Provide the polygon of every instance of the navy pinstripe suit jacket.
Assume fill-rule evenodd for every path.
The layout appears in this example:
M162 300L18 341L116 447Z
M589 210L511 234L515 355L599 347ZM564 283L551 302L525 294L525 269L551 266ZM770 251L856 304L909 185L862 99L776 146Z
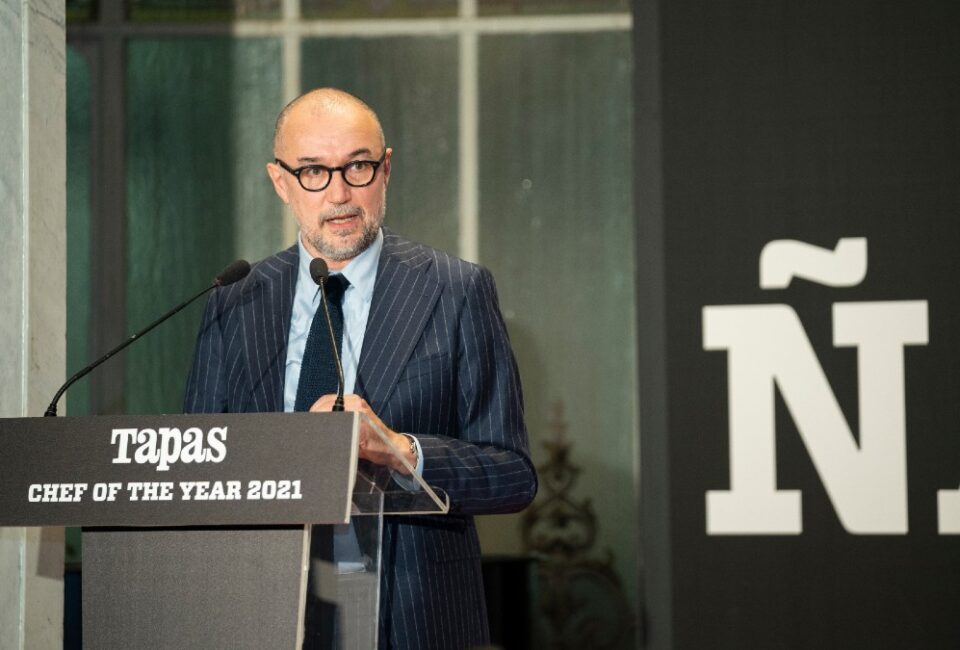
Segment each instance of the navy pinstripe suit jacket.
M417 434L424 454L424 481L445 491L450 496L451 514L444 517L388 517L384 527L380 633L380 648L452 650L486 644L488 636L480 566L480 550L472 515L519 511L534 498L538 482L529 454L518 372L499 309L493 278L488 270L402 238L384 229L385 237L355 387L391 430ZM256 264L245 280L211 293L204 315L185 395L185 412L282 412L286 346L299 256L296 245Z

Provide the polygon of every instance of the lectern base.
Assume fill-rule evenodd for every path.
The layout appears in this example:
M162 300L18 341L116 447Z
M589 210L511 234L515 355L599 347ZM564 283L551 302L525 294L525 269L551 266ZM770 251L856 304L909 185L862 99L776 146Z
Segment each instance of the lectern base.
M83 529L83 647L103 649L156 648L184 649L189 648L229 649L298 648L302 633L303 598L305 593L307 532L301 527L240 528Z

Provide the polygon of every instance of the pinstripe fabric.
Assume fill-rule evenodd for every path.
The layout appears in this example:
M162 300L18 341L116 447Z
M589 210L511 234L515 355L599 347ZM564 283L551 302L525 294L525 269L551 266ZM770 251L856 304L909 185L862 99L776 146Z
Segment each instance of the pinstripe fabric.
M388 517L384 529L380 647L448 650L485 644L488 636L479 561L480 551L472 514L514 512L526 506L536 494L537 480L529 455L518 372L498 305L494 281L488 270L402 238L384 229L385 236L358 372L356 390L392 430L417 434L424 454L424 480L449 494L452 513L445 517ZM257 264L245 281L215 291L208 301L187 386L185 412L249 412L282 410L283 368L297 262L295 246Z

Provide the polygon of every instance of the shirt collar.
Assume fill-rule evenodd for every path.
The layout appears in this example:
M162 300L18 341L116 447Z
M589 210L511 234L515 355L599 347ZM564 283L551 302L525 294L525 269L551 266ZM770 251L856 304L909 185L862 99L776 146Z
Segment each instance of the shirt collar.
M355 295L365 301L371 301L373 292L379 260L384 238L382 229L378 229L377 236L370 246L352 260L342 269L336 272L344 275L350 284L348 290L355 291ZM313 258L305 248L299 235L298 237L299 264L298 283L310 283L303 286L315 286L310 273L309 265Z

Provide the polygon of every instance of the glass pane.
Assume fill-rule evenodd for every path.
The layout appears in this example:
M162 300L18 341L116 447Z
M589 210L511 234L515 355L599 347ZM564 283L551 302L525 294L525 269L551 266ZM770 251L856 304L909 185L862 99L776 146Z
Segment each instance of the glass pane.
M307 18L355 19L371 18L414 18L455 16L458 12L459 0L302 0L302 15Z
M74 46L67 45L66 113L67 131L67 281L67 377L92 361L89 343L90 333L90 243L91 199L90 193L91 141L91 83L89 63ZM72 416L90 414L89 380L82 380L71 387L66 397L66 413Z
M68 23L79 23L88 22L94 20L97 14L97 0L66 0L65 7L66 19Z
M271 158L273 124L281 103L279 40L272 39L189 38L185 39L134 40L128 44L127 87L127 330L134 331L201 289L226 265L238 256L254 261L280 250L283 214L263 167ZM131 413L179 412L203 303L202 299L126 351L127 411Z
M68 44L66 52L67 76L66 80L67 174L67 218L66 222L67 262L67 341L67 376L71 375L91 361L89 341L90 333L90 229L91 209L90 205L91 129L91 82L88 62L78 50ZM90 414L90 401L89 380L81 380L72 387L66 396L64 414L74 416ZM80 528L66 528L65 562L71 564L81 561Z
M557 14L630 12L630 0L477 0L477 7L479 15Z
M455 253L458 245L458 91L457 87L458 51L456 38L405 37L380 39L308 39L303 44L302 80L304 89L326 86L338 87L361 98L377 111L383 125L387 144L394 149L385 225L409 238ZM324 62L321 67L312 62Z
M134 21L150 22L179 21L223 21L237 19L274 19L279 17L281 0L129 0L128 9L130 19Z
M570 530L596 528L596 543L565 556L559 567L569 569L574 559L602 563L608 550L623 588L619 593L593 564L575 576L559 577L540 571L540 602L593 603L591 612L566 610L565 620L580 620L596 615L610 617L595 627L593 640L603 647L632 647L629 624L638 602L637 507L633 489L637 456L634 255L632 188L631 34L625 31L584 34L484 36L480 41L480 258L497 276L501 304L521 370L534 460L541 469L541 491L536 502L549 512L551 497L559 495L576 503L589 499L592 504L573 511L553 500L563 517L543 517L535 523L538 537L556 535L556 545L568 544ZM557 547L522 546L520 521L529 514L518 516L512 538L505 523L480 522L485 553L537 551L548 559ZM556 638L565 637L570 648L590 644L547 615L539 622L545 636L536 647L551 647ZM551 592L551 585L573 583L580 579L570 602ZM598 640L614 634L625 623L627 638L608 646ZM555 488L564 476L574 481L569 491ZM594 523L584 512L589 509L597 516ZM562 444L570 445L562 454L555 451ZM579 466L579 475L563 461ZM602 582L605 591L591 591Z

